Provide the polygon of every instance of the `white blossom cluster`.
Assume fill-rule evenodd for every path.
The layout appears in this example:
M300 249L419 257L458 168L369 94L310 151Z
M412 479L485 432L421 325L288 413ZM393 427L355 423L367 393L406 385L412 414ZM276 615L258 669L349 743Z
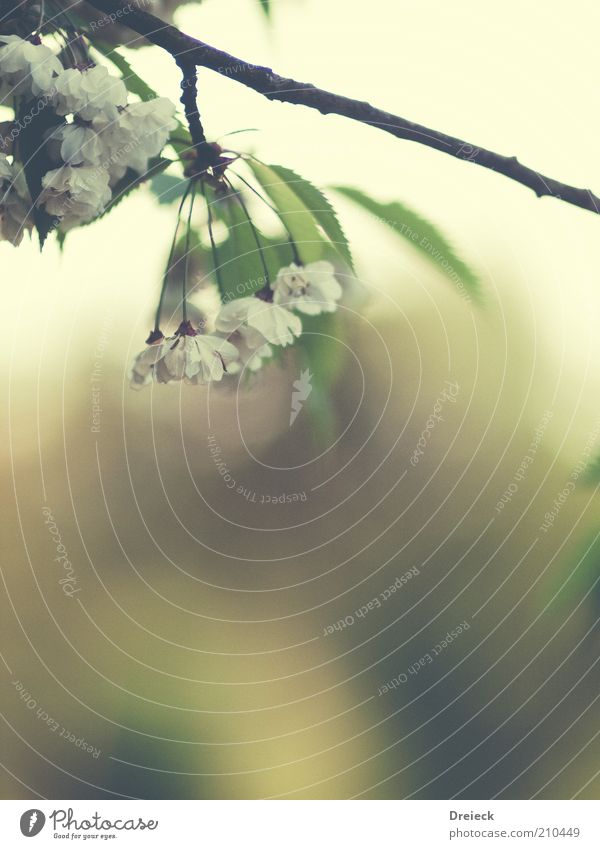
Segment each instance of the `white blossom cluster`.
M286 346L292 344L302 331L302 321L295 311L309 315L334 312L343 291L335 276L333 265L325 260L301 266L295 264L282 268L270 288L271 301L262 296L241 297L224 304L213 318L215 334L204 334L194 329L189 322L184 322L173 336L165 337L160 334L151 334L151 343L136 357L130 372L130 386L139 390L153 381L164 383L183 380L188 383L201 384L222 380L224 376L237 374L244 370L256 372L273 353L273 346Z
M104 66L65 68L49 47L22 39L15 35L2 35L0 39L0 100L10 106L15 98L31 107L30 113L17 121L11 139L18 151L18 135L42 109L52 109L56 117L56 126L46 132L46 147L53 166L43 175L41 193L37 201L63 231L90 221L103 212L111 200L114 187L130 168L141 176L147 171L150 160L159 154L176 125L174 103L161 97L142 102L129 102L126 87L121 79L110 74ZM10 162L5 154L0 154L0 238L19 244L25 229L31 230L30 202L19 161Z

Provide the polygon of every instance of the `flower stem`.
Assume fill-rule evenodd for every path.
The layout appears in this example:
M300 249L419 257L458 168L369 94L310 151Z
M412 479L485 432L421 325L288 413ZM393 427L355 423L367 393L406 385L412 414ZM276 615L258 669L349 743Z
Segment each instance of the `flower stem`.
M223 177L231 189L235 197L241 206L253 234L259 253L265 277L265 286L262 288L266 291L270 291L270 285L269 274L262 246L255 226L248 212L246 205L243 200L240 192L235 189L227 177Z
M191 187L191 183L189 181L186 188L179 206L177 217L177 221L165 270L155 318L155 331L159 330L162 308L165 294L171 269L171 264L176 244L177 237L181 220L181 213Z
M240 180L269 208L277 215L288 236L288 240L291 250L292 250L293 260L298 266L303 264L295 241L280 211L272 204L254 187L241 175L237 171L233 171L236 177Z
M210 239L214 270L220 295L223 296L223 286L222 279L219 268L219 263L217 251L212 228L213 217L210 203L207 197L204 182L201 182L203 196L207 207L209 240Z
M45 12L45 0L41 0L40 5L40 12L37 29L34 34L39 37L41 33L44 24Z
M182 316L183 322L187 322L187 284L189 257L189 248L191 232L191 222L195 198L196 192L196 181L192 179L192 188L191 197L187 221L187 225L185 245L185 256L182 289Z

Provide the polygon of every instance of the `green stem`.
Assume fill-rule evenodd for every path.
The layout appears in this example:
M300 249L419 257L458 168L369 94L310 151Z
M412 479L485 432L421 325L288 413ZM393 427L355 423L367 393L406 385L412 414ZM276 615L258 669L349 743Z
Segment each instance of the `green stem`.
M191 222L195 198L196 192L196 181L192 180L192 191L188 215L185 245L185 257L183 278L182 287L182 318L185 323L187 320L187 284L189 257L189 247L191 232Z
M240 193L234 188L229 180L225 177L227 183L240 204L252 231L259 253L265 276L266 283L264 288L269 290L269 273L263 251L256 228L253 223Z
M212 214L211 205L207 197L204 182L201 183L203 196L207 207L209 240L210 239L214 270L220 294L223 295L223 287L222 280L219 268L219 264L216 246L214 239L212 225L213 218Z
M248 181L241 175L237 171L233 171L236 177L242 181L251 191L277 215L288 235L288 240L292 250L293 260L297 265L303 265L296 243L280 211L273 205Z
M177 221L165 271L163 276L163 280L157 308L155 320L155 331L159 331L160 320L164 298L171 269L171 264L176 244L177 237L179 229L182 209L189 192L191 185L189 181L179 206L177 217Z

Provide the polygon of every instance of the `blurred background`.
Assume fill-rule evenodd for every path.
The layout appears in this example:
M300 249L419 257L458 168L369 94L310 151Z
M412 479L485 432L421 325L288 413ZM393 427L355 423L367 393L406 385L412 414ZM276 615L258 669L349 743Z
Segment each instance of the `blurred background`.
M51 239L41 256L35 243L0 245L3 314L2 577L2 793L5 798L597 798L600 785L598 727L598 499L590 465L600 451L598 217L533 193L493 173L351 122L264 100L234 82L202 70L199 91L204 124L212 139L246 127L260 130L236 139L236 146L292 168L319 185L355 185L381 200L405 202L442 228L482 280L482 305L461 299L447 279L384 226L335 197L359 270L339 322L340 365L329 395L330 428L320 428L319 398L309 396L293 425L289 425L291 396L302 365L294 349L251 381L210 390L173 384L131 393L126 370L147 334L176 213L142 188L99 223L70 233L63 255ZM596 53L600 8L589 0L541 5L507 0L494 14L486 4L374 0L364 7L339 0L277 0L269 23L251 0L209 0L176 11L180 28L241 56L518 158L552 177L600 192ZM178 73L169 57L150 47L130 52L132 64L162 95L178 98ZM219 472L215 456L225 461L234 489Z

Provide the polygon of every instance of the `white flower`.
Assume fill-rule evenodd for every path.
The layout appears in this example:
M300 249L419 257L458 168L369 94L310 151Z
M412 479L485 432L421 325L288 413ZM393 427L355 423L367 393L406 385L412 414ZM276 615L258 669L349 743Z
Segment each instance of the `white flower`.
M31 232L33 225L31 210L31 201L24 174L22 169L17 170L15 166L11 166L4 155L0 155L0 240L8 241L15 245L19 245L26 230Z
M250 327L244 326L240 326L234 333L229 336L229 340L236 346L239 354L239 361L232 363L228 370L228 374L236 374L243 370L248 370L252 372L257 372L263 365L263 360L272 357L273 351L271 345L267 343L263 335L258 331Z
M110 122L103 116L97 116L93 122L94 129L99 132L108 151L108 165L113 183L122 178L129 167L142 175L148 170L149 160L156 156L161 152L169 137L170 132L178 125L174 117L176 107L169 99L160 97L147 101L130 104L120 112L117 120Z
M293 343L295 337L300 335L302 327L300 319L283 307L256 297L246 297L233 300L223 306L216 318L216 328L219 332L230 334L246 326L257 331L271 344L284 346Z
M342 294L342 289L334 274L334 267L329 261L318 261L310 263L305 266L299 266L294 263L279 270L275 281L270 285L274 292L274 303L293 308L307 315L315 315L325 312L330 313L336 310L338 301Z
M0 190L4 191L9 186L13 179L13 169L11 164L5 154L0 154Z
M227 370L228 364L232 363L238 358L238 351L231 343L220 337L200 334L194 330L189 322L184 322L173 336L161 339L151 344L135 358L129 375L131 388L140 389L154 380L161 383L184 380L188 384L205 384L211 381L220 381Z
M129 123L133 133L143 139L146 149L147 155L151 157L158 155L164 146L171 131L178 125L174 117L175 113L175 106L168 98L159 97L146 101L138 102L129 104L120 117L121 124Z
M63 68L57 56L46 46L42 44L33 44L15 35L1 35L0 40L0 97L4 98L21 95L37 95L49 94L53 91L55 79L63 72Z
M122 80L109 74L108 70L103 66L94 66L86 70L70 69L64 70L55 81L55 88L54 103L57 114L64 115L75 113L84 120L89 121L100 114L109 120L115 120L119 113L118 107L124 107L127 102L127 90Z
M38 199L38 205L44 205L48 213L61 219L61 229L68 229L79 224L89 222L105 209L111 198L108 171L99 167L75 167L67 165L60 168L47 172L42 179L43 189Z
M106 155L105 147L100 136L91 127L73 123L71 124L63 124L56 128L52 129L47 133L49 153L52 158L73 165L100 165Z

